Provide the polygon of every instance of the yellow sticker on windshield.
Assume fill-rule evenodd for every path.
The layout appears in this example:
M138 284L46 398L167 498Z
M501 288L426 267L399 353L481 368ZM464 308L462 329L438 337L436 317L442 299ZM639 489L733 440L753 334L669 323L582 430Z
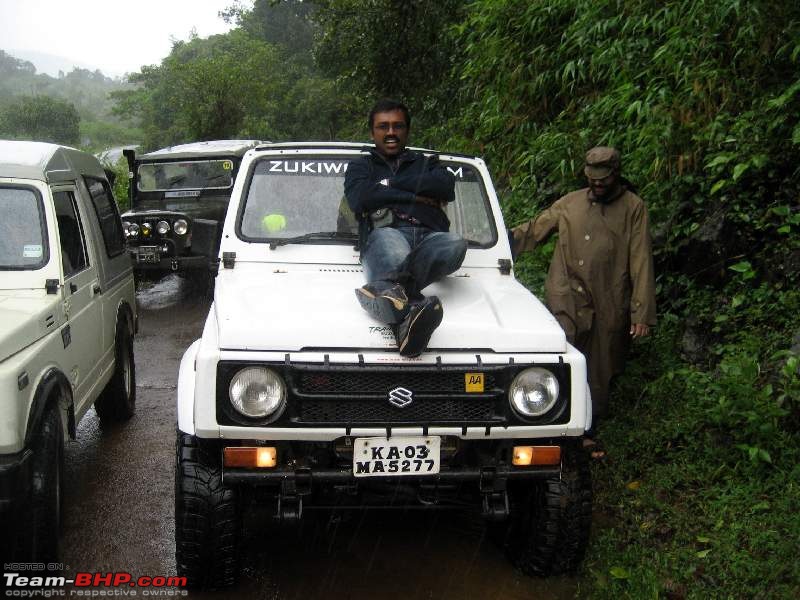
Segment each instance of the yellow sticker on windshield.
M484 392L484 373L465 373L465 392Z
M228 160L224 160L226 161L223 161L223 169L226 170L232 170L233 166L232 161Z

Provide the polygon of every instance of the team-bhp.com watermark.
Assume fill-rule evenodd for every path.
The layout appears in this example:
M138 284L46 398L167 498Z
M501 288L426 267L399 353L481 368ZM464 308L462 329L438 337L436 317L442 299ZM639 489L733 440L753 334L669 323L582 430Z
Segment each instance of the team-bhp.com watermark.
M79 572L70 577L61 575L41 574L62 571L64 565L56 564L28 563L12 563L4 565L3 582L6 597L22 598L81 597L183 597L188 596L188 591L180 588L185 587L187 578L174 576L134 576L127 572Z

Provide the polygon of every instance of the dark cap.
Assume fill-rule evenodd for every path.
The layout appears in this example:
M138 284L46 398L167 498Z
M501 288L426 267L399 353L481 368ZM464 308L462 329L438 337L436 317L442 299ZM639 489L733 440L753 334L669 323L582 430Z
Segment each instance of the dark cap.
M592 179L602 179L614 173L619 173L621 166L621 159L619 151L611 147L598 146L589 150L586 155L584 172L586 176Z

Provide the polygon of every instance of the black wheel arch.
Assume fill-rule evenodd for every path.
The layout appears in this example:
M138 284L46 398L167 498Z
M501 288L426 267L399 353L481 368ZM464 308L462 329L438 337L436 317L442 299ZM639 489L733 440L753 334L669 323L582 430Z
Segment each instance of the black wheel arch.
M25 438L25 447L30 446L33 434L37 431L48 403L57 401L59 398L63 399L63 403L58 410L67 410L68 420L68 431L70 438L75 439L76 435L76 426L74 412L74 405L71 387L68 379L64 373L55 367L51 367L44 374L38 383L30 409Z
M125 300L123 300L118 307L116 321L116 326L118 326L121 320L124 319L131 337L134 337L138 332L138 319L129 303Z

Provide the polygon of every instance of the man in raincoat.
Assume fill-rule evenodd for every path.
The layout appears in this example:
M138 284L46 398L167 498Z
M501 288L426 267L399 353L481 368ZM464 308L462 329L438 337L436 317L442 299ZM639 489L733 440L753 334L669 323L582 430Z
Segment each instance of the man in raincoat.
M546 303L566 333L568 340L586 355L595 422L607 414L609 387L612 377L622 372L631 339L648 335L656 320L654 271L647 211L643 200L631 190L621 174L620 154L615 148L595 147L588 151L584 170L589 186L565 195L529 222L512 229L515 254L528 250L545 241L554 231L559 234L546 281Z

